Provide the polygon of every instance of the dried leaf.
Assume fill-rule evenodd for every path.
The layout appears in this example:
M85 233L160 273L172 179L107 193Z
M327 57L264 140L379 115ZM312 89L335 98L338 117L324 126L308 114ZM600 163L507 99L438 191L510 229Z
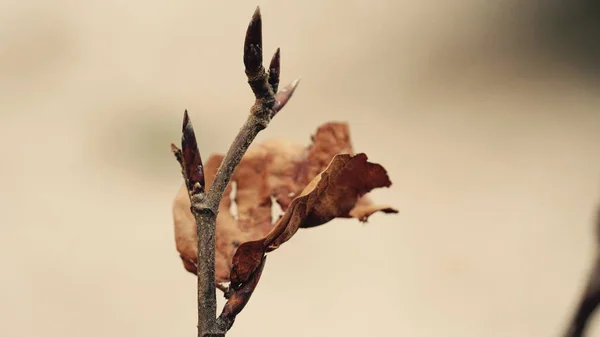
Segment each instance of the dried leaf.
M187 189L184 184L180 189L175 198L173 205L173 219L175 226L175 238L177 251L179 252L185 269L192 273L196 274L197 252L197 235L195 219L190 210L191 204Z
M239 246L245 243L269 239L261 244L246 244L247 250L268 251L288 240L299 227L312 227L326 222L336 217L355 217L364 222L373 212L397 213L392 207L374 205L364 194L376 187L389 186L389 179L381 166L367 162L363 154L354 157L347 123L328 123L319 127L308 148L288 141L279 139L266 141L249 149L236 169L220 203L216 232L216 281L220 283L229 281L234 266L233 259ZM190 210L190 203L185 186L181 187L173 207L177 250L181 254L186 270L195 273L190 267L196 265L196 233L195 222ZM235 264L236 272L244 275L233 277L238 281L247 280L262 260L262 254L253 254ZM210 188L223 156L213 154L204 165L206 188ZM271 214L273 201L279 204L284 214L275 225ZM237 206L237 214L232 213L231 208L234 202ZM332 160L336 154L348 154L348 156L338 156L336 160ZM314 201L314 195L319 195L319 200ZM235 196L230 197L235 186ZM324 182L331 185L323 187ZM327 167L328 171L320 175Z
M293 200L285 214L280 218L271 232L263 239L244 243L237 250L233 258L232 272L230 276L232 284L242 284L247 281L260 265L262 258L266 252L274 250L293 236L301 226L306 227L313 227L326 223L336 217L350 217L350 213L359 199L365 194L375 188L384 187L389 187L391 183L385 170L382 166L368 162L366 155L362 153L354 156L346 154L336 155L327 169L314 179L297 198Z
M255 271L247 282L246 282L237 289L235 289L225 304L219 317L219 319L227 324L226 331L230 328L238 314L244 309L255 289L260 279L266 261L266 257L264 257Z
M364 196L359 199L353 209L349 213L350 217L356 218L363 222L367 222L368 218L373 214L377 212L390 213L397 213L397 210L390 206L374 205L368 196ZM306 228L309 226L303 225L302 228Z

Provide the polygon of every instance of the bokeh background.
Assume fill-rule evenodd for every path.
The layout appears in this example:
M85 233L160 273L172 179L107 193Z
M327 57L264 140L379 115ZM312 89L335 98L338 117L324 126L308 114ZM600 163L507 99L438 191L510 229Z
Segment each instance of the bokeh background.
M366 226L354 220L336 220L325 226L304 231L271 256L253 298L237 320L228 336L322 336L503 337L560 336L578 299L594 254L593 216L600 197L600 97L599 93L600 11L595 1L519 1L515 0L399 1L193 1L5 0L0 3L0 217L0 335L5 337L196 336L195 278L183 270L174 246L170 204L181 183L180 170L168 147L178 141L183 109L189 109L203 155L225 151L245 118L253 99L243 71L242 48L244 33L256 5L262 6L266 59L279 46L282 50L282 82L303 78L295 96L257 140L285 137L306 145L319 124L332 120L349 121L355 148L387 168L394 184L391 188L374 192L373 199L399 207L399 215L374 215ZM592 324L590 336L600 334L599 322Z

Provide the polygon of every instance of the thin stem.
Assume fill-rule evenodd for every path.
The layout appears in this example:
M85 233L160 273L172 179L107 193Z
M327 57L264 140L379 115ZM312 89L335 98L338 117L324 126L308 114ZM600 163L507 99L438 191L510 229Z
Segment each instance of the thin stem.
M580 337L584 336L590 319L600 304L600 251L599 251L594 262L594 265L588 277L587 285L578 304L574 315L572 318L564 337ZM600 250L600 207L598 207L596 217L596 222L595 226L596 232L598 249Z
M239 163L241 159L259 132L267 126L269 121L268 115L262 115L251 114L246 121L233 141L220 166L216 173L214 181L207 195L206 202L207 207L217 214L219 204L225 189L231 178L233 172Z
M584 293L579 303L575 313L564 337L583 337L590 318L600 303L600 255L596 259L594 268L589 276L588 283Z
M198 298L198 337L217 336L225 336L226 331L219 329L216 324L216 297L215 274L215 243L216 221L216 214L207 208L202 203L192 203L192 211L196 219L197 224L198 242L198 268L197 272Z

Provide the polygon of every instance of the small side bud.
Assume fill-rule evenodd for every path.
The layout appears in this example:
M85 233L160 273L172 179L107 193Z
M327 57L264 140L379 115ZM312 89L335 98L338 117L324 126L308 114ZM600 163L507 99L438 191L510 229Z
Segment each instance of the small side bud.
M290 84L285 87L279 92L275 96L275 102L271 114L271 118L275 116L287 103L292 96L295 90L299 83L299 79L296 79Z
M271 60L269 68L269 85L271 86L273 93L277 93L280 77L280 48L277 48L277 49Z
M194 194L204 192L205 184L204 174L202 162L199 150L197 144L194 130L187 111L187 109L184 114L181 143L182 143L182 156L186 185L190 194Z

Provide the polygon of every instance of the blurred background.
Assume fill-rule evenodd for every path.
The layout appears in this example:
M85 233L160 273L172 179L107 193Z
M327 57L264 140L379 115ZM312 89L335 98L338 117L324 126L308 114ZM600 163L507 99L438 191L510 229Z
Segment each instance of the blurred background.
M330 120L350 122L354 148L387 168L394 186L371 194L375 201L400 208L398 216L375 214L365 226L354 220L336 220L325 226L299 232L290 244L271 254L259 287L227 336L323 336L501 337L560 336L576 305L595 252L593 220L600 193L600 8L596 1L459 0L455 1L244 1L27 1L0 1L0 223L0 335L5 337L54 336L196 336L196 280L182 268L174 243L170 205L182 181L179 168L168 147L178 141L183 110L190 112L203 156L225 151L245 119L253 99L242 68L243 35L256 5L262 6L265 59L281 46L283 84L302 77L297 94L257 140L285 137L306 145L319 125ZM589 336L600 335L599 319L592 324Z

